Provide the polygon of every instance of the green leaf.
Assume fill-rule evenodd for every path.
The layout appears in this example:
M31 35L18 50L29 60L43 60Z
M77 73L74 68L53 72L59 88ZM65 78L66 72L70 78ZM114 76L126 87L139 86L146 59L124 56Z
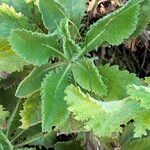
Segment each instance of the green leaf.
M3 36L9 36L12 29L22 28L29 29L33 29L31 25L29 24L27 20L21 13L17 13L13 8L14 7L9 7L8 5L3 3L4 4L0 5L0 35Z
M88 59L84 59L84 60L80 62L76 62L76 64L73 69L73 73L75 81L83 88L89 91L93 92L98 95L103 96L101 95L105 95L107 94L107 90L105 85L102 80L102 76L100 75L98 70L92 61Z
M10 142L1 130L0 132L0 149L3 150L13 150L13 147Z
M130 73L127 71L126 70L122 71L118 69L118 66L110 66L107 64L108 65L100 66L99 68L99 72L102 77L103 75L103 79L104 83L107 87L108 92L106 97L105 98L109 100L116 100L121 99L127 97L127 86L131 84L141 85L141 81L138 77L137 78L135 74L131 73Z
M144 82L148 84L149 87L150 85L150 77L145 77L145 78Z
M69 21L67 19L63 19L60 24L60 28L58 29L61 31L59 31L62 38L63 44L63 49L64 53L67 58L72 58L72 55L76 52L82 49L76 44L74 40L71 39L71 37L69 27Z
M21 120L21 118L19 114L21 112L19 111L23 109L23 107L24 99L20 99L17 104L15 109L11 115L8 121L7 130L7 134L6 134L9 139L12 139L11 135L12 133L16 133L16 129L20 126L21 126L20 118Z
M46 35L35 32L34 33L30 31L23 30L19 30L19 29L17 30L13 30L12 34L11 32L11 37L10 41L14 51L21 57L25 59L28 63L33 64L39 66L47 63L50 57L57 56L62 56L63 58L63 54L59 51L59 46L57 42L57 36L55 35Z
M144 135L145 137L147 134L147 130L150 130L150 116L149 118L150 114L150 109L146 110L144 107L143 109L140 110L142 111L137 112L135 116L134 123L135 128L134 131L135 132L134 137L136 138L140 138Z
M150 8L150 1L149 0L145 0L141 3L141 7L139 13L138 19L138 23L137 27L135 31L131 36L131 38L135 37L141 33L144 29L145 28L147 27L150 22L150 14L149 16Z
M150 142L150 137L146 137L148 138L138 139L134 140L128 143L127 145L122 147L121 149L124 150L147 150L150 148L150 144L149 140Z
M134 115L137 111L139 109L137 104L134 102L127 99L125 100L116 101L110 102L106 102L98 101L94 99L88 94L85 95L80 89L81 88L77 88L72 85L68 86L65 92L67 95L64 99L66 100L68 105L69 105L68 110L72 112L76 120L83 121L84 121L85 125L85 127L88 131L92 130L95 134L101 137L116 137L116 136L118 132L122 132L122 128L120 126L121 124L125 124L132 119Z
M36 92L40 90L41 86L41 83L46 74L50 71L48 70L50 70L53 68L49 65L45 65L43 66L34 68L32 72L23 80L21 82L18 87L16 91L16 95L15 93L16 96L21 98L29 96Z
M3 106L1 104L0 107L0 130L3 129L7 128L6 127L6 119L9 115L9 112L4 110Z
M84 15L84 13L86 10L87 4L86 6L87 0L68 0L70 1L66 0L56 0L58 1L63 5L65 9L70 20L75 24L78 29L80 28L81 22Z
M55 31L58 27L57 27L59 24L61 20L61 19L65 18L65 12L63 6L59 3L54 0L39 0L39 8L42 14L43 20L43 21L45 25L51 32Z
M12 73L12 72L16 71L20 71L24 68L22 67L28 64L18 56L12 51L10 46L7 40L8 39L6 39L2 37L0 39L0 44L1 42L0 47L0 72Z
M112 45L116 45L120 44L126 39L135 31L137 25L139 10L140 12L140 7L139 2L132 2L135 0L130 0L129 2L116 11L108 15L102 19L101 19L91 26L90 29L87 34L86 39L82 47L83 47L83 52L87 52L94 49L98 47L104 42L106 42Z
M55 146L55 150L83 150L83 147L82 147L80 142L78 141L71 141L67 142L60 142L59 144L59 142L55 144L54 148Z
M139 86L135 85L129 85L127 89L127 91L131 98L132 99L136 100L141 102L141 106L147 108L145 109L150 109L150 87Z
M21 120L19 120L23 123L22 124L21 128L23 129L27 129L31 126L33 126L39 123L40 121L41 123L41 117L42 119L41 112L41 96L40 98L39 94L36 93L28 98L27 99L25 102L23 106L23 110L21 111L20 112Z
M52 71L47 75L42 84L42 94L41 92L42 98L42 130L45 131L50 131L53 126L57 126L64 122L68 116L67 105L63 98L65 95L64 91L68 84L68 77L69 77L68 73L69 65L68 67L64 69L57 70L54 72Z

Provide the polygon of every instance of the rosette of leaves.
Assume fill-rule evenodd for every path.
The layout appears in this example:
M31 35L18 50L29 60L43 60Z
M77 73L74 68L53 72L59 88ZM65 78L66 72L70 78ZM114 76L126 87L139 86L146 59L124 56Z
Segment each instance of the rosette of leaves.
M60 130L70 132L93 132L96 137L106 137L110 138L117 137L118 133L122 133L123 131L120 125L125 125L132 119L134 119L134 137L142 137L142 135L148 135L146 131L150 129L149 112L149 87L145 87L140 79L134 74L125 71L119 70L117 66L111 66L107 65L101 66L96 66L92 58L87 58L87 53L95 49L104 44L118 45L126 40L136 36L145 28L150 21L150 15L148 15L150 3L149 0L130 0L120 8L94 23L88 30L85 37L81 37L80 32L81 23L86 7L86 0L71 1L49 0L39 0L34 4L42 21L43 26L39 26L38 21L31 21L31 17L32 13L25 13L23 7L17 8L14 2L11 6L4 4L0 5L0 35L2 39L0 51L0 65L0 72L5 72L9 74L22 70L25 65L33 69L30 74L22 80L17 89L15 95L20 99L16 108L8 121L8 128L6 132L1 131L0 136L0 148L5 149L20 148L27 145L36 145L44 146L48 148L55 145L56 150L66 143L56 143L56 132ZM2 120L6 118L6 114L2 108L3 115ZM139 93L133 95L132 91ZM22 4L27 4L24 0ZM142 21L144 17L144 15L146 20ZM73 144L67 144L66 147ZM77 147L81 147L78 143Z

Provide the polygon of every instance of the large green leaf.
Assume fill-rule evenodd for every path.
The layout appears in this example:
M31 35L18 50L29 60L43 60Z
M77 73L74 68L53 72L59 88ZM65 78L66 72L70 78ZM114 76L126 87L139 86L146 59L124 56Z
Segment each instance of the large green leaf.
M145 109L150 109L150 87L139 86L135 85L129 85L127 89L128 90L128 94L130 95L132 99L134 99L138 101L141 101L141 106L147 108Z
M102 76L100 75L98 70L92 61L88 59L85 59L80 62L76 62L76 65L74 65L73 72L74 78L77 83L83 88L89 91L93 92L98 95L102 96L107 94L107 90L105 85L102 80Z
M55 56L62 56L63 58L63 54L59 51L59 46L57 42L57 36L55 35L46 35L35 32L36 33L30 32L32 31L21 30L17 29L19 30L13 30L12 34L11 32L11 37L10 41L12 45L13 49L19 56L23 58L28 62L39 66L47 63L50 57Z
M0 149L3 150L13 150L13 147L10 142L1 130L0 132Z
M109 100L116 100L121 99L127 97L127 86L131 84L135 84L137 85L141 84L141 82L139 78L134 74L124 70L124 71L119 70L118 67L119 66L114 66L104 65L99 67L99 71L100 75L104 77L103 79L104 83L107 87L108 92L106 97L105 98Z
M53 126L57 126L64 122L67 119L64 119L68 116L67 105L63 98L65 95L64 91L68 84L68 72L69 66L66 68L60 69L55 71L55 72L52 71L47 75L42 84L42 127L43 131L50 131Z
M129 2L116 11L108 15L102 19L101 19L91 26L90 29L87 34L86 39L83 45L83 52L80 53L82 53L87 52L94 49L98 47L104 42L106 42L112 45L117 45L124 41L124 39L127 39L135 30L137 25L138 19L138 15L140 10L140 6L139 2L133 2L136 0L130 0Z
M18 13L12 8L14 7L9 7L9 6L3 3L4 4L0 5L0 35L3 36L9 36L12 29L21 28L29 29L33 29L31 25L27 22L29 21L20 13Z
M59 28L57 27L59 24L61 20L61 19L65 18L65 12L63 6L59 3L54 0L39 0L39 8L42 14L43 20L44 23L47 28L52 32L57 29Z
M85 94L79 89L81 88L77 88L72 85L68 86L65 92L68 95L65 97L65 101L66 99L68 106L69 104L68 110L72 112L76 120L83 121L85 122L85 128L88 130L92 130L97 135L103 137L108 136L106 137L111 137L117 135L113 133L123 132L122 131L121 124L125 124L132 119L139 108L137 104L133 101L127 100L129 99L123 100L110 102L106 102L98 101L97 100L92 98L89 94Z
M22 124L21 128L26 129L27 129L31 126L33 126L41 122L42 117L41 116L41 96L40 98L39 94L36 93L34 94L28 98L27 99L23 105L23 109L24 110L20 111L21 118L20 122L21 120Z
M6 128L6 119L9 115L9 112L4 110L3 106L1 104L0 107L0 130Z

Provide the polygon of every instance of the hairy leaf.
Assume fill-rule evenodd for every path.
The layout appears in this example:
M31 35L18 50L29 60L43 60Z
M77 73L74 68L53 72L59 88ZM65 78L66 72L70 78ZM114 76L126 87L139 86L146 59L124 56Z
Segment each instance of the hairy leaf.
M11 37L10 41L14 51L21 57L25 59L28 63L32 63L32 64L40 66L40 65L45 64L47 63L50 57L55 56L62 56L63 58L63 54L59 51L59 46L57 42L57 38L56 35L46 35L35 32L36 33L30 32L32 31L21 30L17 29L19 30L15 30L11 33Z
M20 97L20 98L29 96L36 92L40 90L41 86L41 83L46 74L48 73L51 68L50 65L43 65L45 66L37 67L34 69L33 70L24 80L22 80L18 87L16 91L16 94L14 94L18 97Z
M127 86L131 84L137 84L137 85L141 84L141 82L139 78L138 77L137 78L135 74L131 73L130 72L130 75L128 71L122 71L118 69L118 66L114 66L104 65L99 67L99 71L100 75L104 77L103 79L104 83L107 87L108 92L106 97L105 98L109 100L116 100L121 99L127 97Z
M42 84L42 130L45 131L50 131L53 126L57 126L64 122L65 119L68 115L67 109L67 105L63 98L65 95L64 91L68 84L68 66L67 68L63 70L64 69L57 70L56 72L52 72L52 71L47 75Z
M40 121L41 123L41 99L39 95L40 94L35 93L35 94L31 96L28 98L27 99L24 104L23 109L20 113L21 117L22 126L20 127L23 129L27 129L31 126L33 126L39 123Z
M4 134L1 130L0 133L0 149L3 150L13 150L13 147L9 140L7 138L5 134L4 136Z
M59 31L62 38L63 44L63 48L64 54L65 54L67 58L71 58L73 54L81 49L75 42L75 41L71 39L71 37L69 27L69 23L67 19L65 19L61 21Z
M81 24L82 19L84 15L84 13L86 10L87 4L86 6L87 0L68 0L70 1L66 0L56 0L59 1L63 5L68 15L70 20L75 24L78 29L79 29L79 28Z
M15 71L19 71L23 69L23 65L24 66L28 64L18 56L12 51L7 39L6 39L2 37L0 39L0 72L2 72L11 73Z
M9 115L9 112L4 110L3 106L1 104L0 107L0 130L3 129L7 128L6 127L6 119Z
M89 91L93 92L98 95L103 96L101 95L105 95L107 94L107 90L105 85L102 80L102 76L100 75L98 70L92 61L88 59L84 59L84 60L80 62L76 62L76 64L73 69L73 73L75 81L83 88Z
M136 101L141 101L141 106L147 108L145 109L150 109L150 87L139 86L135 85L129 85L127 89L128 93L131 97L131 99L138 100Z
M85 95L80 89L75 87L73 85L69 86L68 86L65 92L68 95L65 97L65 101L66 99L68 106L69 104L68 110L72 112L76 119L80 121L80 120L85 122L85 128L88 130L93 130L96 135L103 137L108 136L106 137L111 137L114 135L115 137L114 133L122 132L122 128L120 126L121 124L125 124L133 118L133 116L138 109L138 105L134 102L128 100L124 100L109 102L104 102L98 101L94 99L89 95Z
M65 12L63 6L59 3L54 0L39 0L39 8L42 14L43 20L44 23L47 28L52 32L57 29L59 28L57 27L59 24L61 20L61 19L65 18Z
M12 8L14 7L9 7L9 6L3 3L4 4L0 5L0 35L3 36L9 36L12 29L23 28L28 29L32 29L31 25L30 25L25 17L20 13L16 13L16 11Z
M112 45L117 45L124 41L124 39L126 39L135 31L138 19L139 9L140 11L140 6L138 2L136 2L133 4L132 4L134 0L130 0L129 2L116 11L108 15L102 19L101 19L91 26L91 27L87 34L86 39L83 45L83 52L87 52L96 48L104 42L106 42Z

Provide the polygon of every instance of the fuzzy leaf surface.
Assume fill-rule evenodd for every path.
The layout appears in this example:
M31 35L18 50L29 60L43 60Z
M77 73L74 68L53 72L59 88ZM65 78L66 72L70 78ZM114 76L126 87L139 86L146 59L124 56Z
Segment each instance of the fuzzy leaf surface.
M136 75L125 70L126 71L122 71L118 69L118 66L114 66L104 65L105 66L100 66L99 69L99 74L104 77L103 78L104 83L107 87L108 92L106 97L105 98L109 100L116 100L121 99L127 97L127 86L131 84L135 84L137 85L141 84L140 78L136 77Z
M64 91L68 84L68 73L67 69L63 69L65 68L58 70L55 71L57 72L49 71L51 72L47 75L42 84L42 130L45 131L50 131L53 126L57 126L61 124L65 119L68 116L67 105L63 98L65 95Z
M21 82L18 87L16 91L16 94L14 94L18 97L20 97L20 98L29 96L36 92L40 90L41 84L42 81L46 74L49 72L50 68L49 67L51 66L47 65L45 65L43 66L34 68L32 72L23 80Z
M129 85L127 89L128 93L131 97L133 99L141 102L141 106L147 108L145 109L150 109L150 87L139 86L135 85Z
M35 32L34 33L30 31L25 30L21 30L17 29L19 30L13 30L12 34L11 32L11 37L10 41L14 51L21 57L25 59L28 63L33 64L39 66L47 63L50 57L55 56L60 56L64 55L59 51L59 46L57 42L57 36L55 35L48 35L42 34Z
M85 122L85 128L90 131L91 130L97 135L103 137L111 137L115 133L122 132L122 128L120 126L121 124L125 124L133 118L133 116L138 109L138 105L134 102L127 100L123 100L110 102L106 102L98 101L94 99L87 94L85 94L79 89L81 88L77 88L72 85L68 86L65 92L68 95L65 97L65 101L66 99L68 106L69 104L68 110L72 112L76 120L83 121Z
M93 92L98 95L103 96L101 95L105 95L107 94L107 90L105 85L102 79L102 76L100 75L98 70L92 61L88 59L85 59L80 62L77 62L73 69L73 73L75 81L83 88L89 91Z
M23 28L28 29L32 29L31 25L29 24L27 19L20 13L17 13L14 9L13 7L9 7L8 5L3 3L4 4L0 5L0 34L1 36L5 36L5 37L9 36L12 29Z
M67 19L63 19L60 24L60 31L59 31L62 38L63 44L63 48L64 54L65 54L67 58L71 58L73 54L74 53L80 50L80 47L76 44L74 40L72 39L71 38L69 27L69 23Z
M57 29L59 28L57 27L59 24L61 20L61 19L65 18L65 12L63 6L59 3L54 0L39 0L39 7L40 11L42 14L43 21L46 27L52 32L56 30Z
M129 2L116 11L101 19L91 26L90 29L87 34L86 39L83 45L83 51L85 51L87 52L96 48L104 42L106 42L112 45L118 45L120 44L126 39L135 31L137 24L138 20L138 16L140 8L140 4L137 2L133 3L134 0L130 0Z
M23 65L24 66L28 64L18 56L12 51L8 41L6 38L1 37L0 40L0 72L2 72L11 73L15 71L19 71L23 69Z
M35 93L35 94L31 96L28 98L27 99L23 105L23 109L24 110L20 111L22 126L20 127L23 129L27 129L31 126L33 126L39 123L40 122L41 122L41 97L40 98L39 94Z
M59 1L61 4L62 2L62 4L64 7L70 20L75 24L78 29L79 29L79 28L81 24L82 19L84 15L84 13L86 10L87 4L86 6L87 0L69 0L71 1L65 0L56 0Z

